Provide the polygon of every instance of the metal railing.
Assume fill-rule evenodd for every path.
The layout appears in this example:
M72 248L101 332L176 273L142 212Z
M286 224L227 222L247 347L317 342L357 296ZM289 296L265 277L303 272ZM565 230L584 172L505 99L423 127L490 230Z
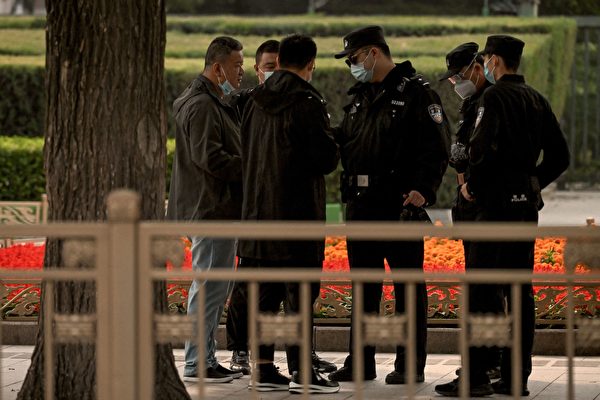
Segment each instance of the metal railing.
M565 107L568 120L569 147L573 155L572 159L571 168L588 164L600 156L600 17L596 16L577 17L578 34L576 51L571 73L570 92L570 103Z
M43 297L43 316L45 348L45 390L47 399L53 398L53 343L95 339L97 371L97 399L153 399L156 344L189 339L204 343L203 329L195 329L203 319L204 288L200 285L197 317L155 313L153 299L155 282L171 279L226 280L247 281L249 288L249 335L252 354L257 354L260 342L297 342L301 349L302 381L308 384L311 346L309 336L312 311L308 305L310 281L341 279L352 280L355 312L353 319L355 398L365 398L362 346L367 343L407 345L406 369L408 379L404 396L415 398L416 348L410 344L416 342L416 284L425 280L447 281L462 287L460 345L463 371L469 371L469 346L477 344L487 346L508 344L512 348L513 372L520 369L520 322L521 285L535 280L540 283L567 286L567 318L565 344L568 366L567 399L575 399L573 359L577 342L599 345L600 319L576 319L573 307L573 286L600 286L600 273L545 275L514 271L476 271L463 274L426 274L417 270L385 271L359 270L343 273L317 273L313 270L279 269L275 275L270 271L202 271L164 270L166 259L177 265L181 259L179 236L199 236L217 238L301 240L329 236L348 236L363 240L409 240L426 236L459 237L466 239L517 241L550 236L565 236L573 240L600 241L600 230L583 227L539 227L528 224L469 224L445 227L405 223L373 223L338 225L311 223L267 223L201 222L193 224L137 221L136 195L127 192L110 194L108 223L26 225L2 226L2 235L58 237L67 240L84 237L86 241L76 241L70 246L72 265L76 265L79 256L95 260L95 268L82 270L64 268L32 272L0 270L0 279L41 278L45 283ZM468 285L476 283L501 283L512 285L513 309L510 320L502 316L483 318L468 313ZM294 281L300 283L303 308L299 316L280 316L264 315L258 312L258 284L265 281L272 282ZM406 311L391 318L367 315L362 312L364 284L385 280L406 284ZM56 281L94 280L97 285L95 315L57 315L53 303L53 292ZM468 398L468 373L464 373L461 383L461 398ZM514 374L513 393L520 393L520 374ZM201 378L198 387L198 398L204 398L205 388ZM204 346L199 346L199 360L204 358ZM252 398L259 398L259 392L251 391ZM89 246L89 238L94 240L93 252ZM292 327L285 330L271 328L285 326ZM492 336L476 332L494 332Z

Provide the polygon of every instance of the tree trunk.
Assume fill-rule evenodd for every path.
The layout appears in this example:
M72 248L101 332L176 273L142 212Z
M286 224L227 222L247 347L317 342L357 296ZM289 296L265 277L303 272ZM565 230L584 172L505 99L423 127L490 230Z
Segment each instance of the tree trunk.
M128 0L81 0L75 1L47 0L46 73L47 115L44 153L49 207L49 221L98 221L106 219L106 196L115 188L130 188L139 192L142 198L141 219L160 219L164 214L164 202L166 155L166 131L165 94L163 81L166 28L164 1ZM54 365L55 397L59 399L94 399L96 382L95 349L92 344L56 345ZM156 346L155 399L190 399L178 375L170 346ZM57 312L64 313L86 314L95 313L95 286L91 283L64 282L56 285L55 302ZM31 364L18 399L43 399L43 324L40 318L40 329ZM62 266L60 241L48 240L44 267ZM165 284L156 284L155 309L167 311Z

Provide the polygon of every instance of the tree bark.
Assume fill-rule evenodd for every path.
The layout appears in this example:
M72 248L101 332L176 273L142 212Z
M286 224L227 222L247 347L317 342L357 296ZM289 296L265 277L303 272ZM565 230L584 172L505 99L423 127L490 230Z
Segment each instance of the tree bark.
M165 94L163 78L166 25L164 1L128 0L81 0L75 1L47 0L46 67L46 126L44 151L50 221L100 221L106 219L106 196L115 188L130 188L139 192L142 198L141 219L160 219L164 214L164 198L166 159L166 131ZM56 345L54 365L56 399L96 399L95 346L83 344ZM155 399L190 399L175 367L171 346L156 345ZM55 285L55 311L62 313L87 314L96 312L94 283L65 282ZM43 399L43 309L39 332L31 364L18 399ZM44 267L61 266L61 241L48 240ZM155 303L156 311L168 312L165 284L156 284Z

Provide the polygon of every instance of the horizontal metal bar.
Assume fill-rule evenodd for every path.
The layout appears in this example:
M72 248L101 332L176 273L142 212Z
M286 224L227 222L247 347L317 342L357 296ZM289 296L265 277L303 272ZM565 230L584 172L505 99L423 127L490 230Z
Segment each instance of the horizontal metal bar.
M0 279L29 279L27 280L38 282L43 279L45 280L64 281L88 281L95 280L98 274L96 270L92 269L88 270L78 269L73 269L59 268L57 269L31 270L8 270L0 269Z
M436 282L443 280L447 283L458 284L462 282L471 283L528 283L534 281L534 285L565 285L569 282L579 285L600 284L600 274L587 274L583 275L567 274L535 274L527 271L517 270L484 270L470 271L464 274L426 274L416 269L409 269L388 273L383 270L357 269L347 272L323 272L312 269L290 268L279 268L274 275L272 269L260 269L229 271L212 270L206 271L185 271L181 270L169 271L157 269L151 271L153 280L166 280L176 277L203 280L231 280L253 282L277 282L296 281L300 282L324 280L328 281L335 277L348 281L377 282L385 280L393 280L399 282L421 282L430 277L435 277Z
M108 235L108 224L103 222L85 223L77 223L70 222L66 223L29 224L7 225L1 225L0 237L29 237L36 236L65 238L72 237L99 237L103 235Z
M546 226L540 227L530 223L458 223L451 227L419 223L405 223L389 222L367 223L355 222L336 225L313 222L242 222L221 221L215 222L180 223L158 222L142 222L139 230L151 236L203 236L219 238L296 240L301 239L322 238L326 236L348 236L354 239L393 240L421 239L426 236L468 239L484 241L524 241L542 237L559 237L600 239L600 230L587 227L559 226Z

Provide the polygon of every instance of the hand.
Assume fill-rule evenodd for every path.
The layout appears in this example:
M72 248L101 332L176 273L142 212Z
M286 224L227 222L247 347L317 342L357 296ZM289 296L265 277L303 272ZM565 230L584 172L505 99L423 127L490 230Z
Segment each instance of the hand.
M472 196L469 194L467 186L467 183L466 183L462 185L461 186L461 191L460 189L461 194L467 201L471 202L474 200Z
M424 203L426 202L424 197L417 191L416 190L412 190L407 194L402 195L405 199L403 206L407 206L407 205L411 204L417 207L421 207L426 204Z

